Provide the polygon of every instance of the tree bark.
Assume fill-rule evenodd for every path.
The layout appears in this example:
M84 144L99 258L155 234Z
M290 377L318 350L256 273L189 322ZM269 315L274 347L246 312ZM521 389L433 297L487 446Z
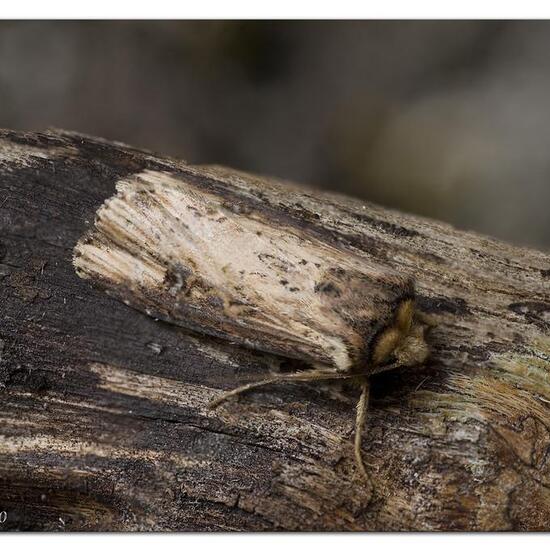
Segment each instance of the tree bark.
M550 525L550 255L455 229L442 223L380 208L363 202L216 167L192 166L116 143L65 132L21 133L0 131L0 528L6 530L242 530L546 530ZM250 350L154 320L99 291L77 276L71 261L75 243L93 224L95 211L115 190L116 181L147 169L167 171L207 187L223 188L249 202L255 201L326 233L352 252L369 254L404 275L415 277L418 309L436 325L426 335L431 354L423 366L386 372L372 377L372 398L362 447L375 490L371 492L355 471L353 444L356 390L324 384L270 386L210 411L206 405L213 396L273 370L297 367L275 356Z

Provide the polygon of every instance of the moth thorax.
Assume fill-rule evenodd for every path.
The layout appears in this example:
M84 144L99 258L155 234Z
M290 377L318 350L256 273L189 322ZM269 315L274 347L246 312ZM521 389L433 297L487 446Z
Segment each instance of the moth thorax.
M375 367L380 365L387 361L396 349L410 333L413 321L414 303L412 299L407 299L398 306L397 311L392 324L385 328L378 337L375 344L372 355L372 361Z

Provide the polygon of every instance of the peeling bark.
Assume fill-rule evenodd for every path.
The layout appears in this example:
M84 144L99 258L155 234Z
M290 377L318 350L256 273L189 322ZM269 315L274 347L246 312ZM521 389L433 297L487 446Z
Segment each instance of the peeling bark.
M550 257L545 253L519 248L436 222L388 210L345 197L304 189L218 167L195 167L118 144L66 132L24 133L0 132L0 467L0 510L8 513L3 530L545 530L550 521ZM299 385L265 388L211 412L205 404L220 391L273 371L297 367L275 355L253 351L155 320L128 307L79 279L70 261L77 240L92 226L95 212L115 191L115 182L146 170L169 171L193 180L197 186L229 193L308 227L352 254L368 254L405 277L415 278L418 309L437 324L426 337L432 354L423 366L385 372L372 377L372 401L362 448L376 489L372 494L355 474L352 432L356 390L328 385Z

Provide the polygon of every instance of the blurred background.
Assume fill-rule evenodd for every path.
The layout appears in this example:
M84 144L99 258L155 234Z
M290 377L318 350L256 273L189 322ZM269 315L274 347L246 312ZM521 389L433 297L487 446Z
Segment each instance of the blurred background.
M550 22L447 21L259 22L220 21L200 22L4 22L0 22L0 127L38 131L52 126L89 133L182 158L193 163L216 163L293 180L361 197L384 205L445 220L461 228L472 229L521 244L550 250Z

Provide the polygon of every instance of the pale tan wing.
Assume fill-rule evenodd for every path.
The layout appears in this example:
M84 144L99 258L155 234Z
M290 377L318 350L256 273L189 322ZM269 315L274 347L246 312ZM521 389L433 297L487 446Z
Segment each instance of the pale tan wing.
M197 184L163 172L147 171L118 183L118 192L99 209L94 228L79 241L75 249L74 264L79 275L92 280L114 296L149 315L208 334L213 334L247 346L287 356L328 364L343 372L371 359L373 343L384 328L395 323L397 306L412 296L412 282L387 269L338 246L312 231L302 222L272 214L253 203L233 203L228 195L202 189Z

